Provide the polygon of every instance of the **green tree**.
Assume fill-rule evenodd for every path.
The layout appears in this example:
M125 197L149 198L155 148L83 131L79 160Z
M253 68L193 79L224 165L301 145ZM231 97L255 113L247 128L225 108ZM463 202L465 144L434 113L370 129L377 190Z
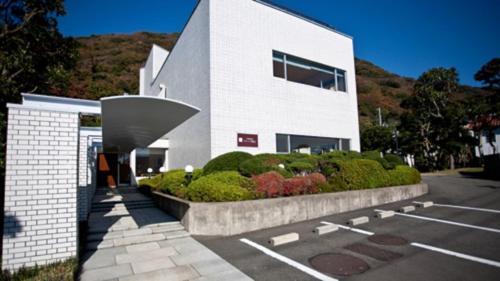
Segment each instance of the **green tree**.
M394 137L394 129L396 128L385 126L372 125L362 128L361 133L361 147L362 151L371 151L376 150L384 152L391 151L396 151L396 147Z
M458 103L453 101L449 98L457 90L458 82L458 74L454 68L433 68L420 76L416 82L412 95L405 99L400 105L408 111L402 115L400 128L402 132L401 136L405 152L414 154L417 167L421 170L437 170L448 166L453 168L458 157L464 153L470 140L464 127L466 121L464 108Z
M77 45L76 41L71 38L64 38L57 28L57 16L64 15L65 11L62 0L1 0L0 5L0 114L1 146L0 153L2 169L5 149L6 119L6 102L20 102L20 92L52 93L59 95L64 94L68 87L69 71L75 66L78 54L76 49Z
M481 68L474 76L475 79L483 84L485 89L491 92L491 95L474 100L476 105L469 111L470 120L473 121L473 129L478 136L485 134L487 140L493 149L493 152L496 153L494 142L495 142L495 130L497 127L493 125L493 120L500 117L500 58L494 58L484 65Z
M482 82L487 89L497 90L496 91L500 90L500 58L493 58L493 59L481 67L481 68L474 76L475 80Z

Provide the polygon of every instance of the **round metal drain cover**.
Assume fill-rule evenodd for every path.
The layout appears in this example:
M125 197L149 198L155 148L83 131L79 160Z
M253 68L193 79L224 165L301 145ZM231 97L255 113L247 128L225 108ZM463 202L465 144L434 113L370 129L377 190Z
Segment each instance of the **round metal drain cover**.
M366 271L370 268L366 262L361 259L349 255L343 254L325 253L313 257L309 259L309 262L313 268L321 272L333 275L346 276L362 273Z
M388 234L376 234L378 235L373 235L368 237L368 240L374 243L382 245L386 245L399 246L408 244L407 240L401 237Z

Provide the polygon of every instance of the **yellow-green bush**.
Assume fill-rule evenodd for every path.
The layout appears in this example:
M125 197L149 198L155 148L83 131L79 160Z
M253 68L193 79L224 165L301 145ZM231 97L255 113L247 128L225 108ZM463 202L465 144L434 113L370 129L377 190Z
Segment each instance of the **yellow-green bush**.
M397 165L393 170L389 170L388 172L392 186L401 185L406 185L419 183L421 180L421 176L419 172L414 168L412 168L408 166L402 165Z
M236 151L224 154L223 154L211 160L204 166L203 171L203 175L207 175L218 172L225 171L238 171L241 163L248 159L250 159L253 157L250 153Z
M254 195L255 184L248 178L241 176L238 172L232 171L226 171L224 172L214 173L200 178L194 181L186 188L185 193L186 200L187 199L194 202L214 202L237 201L253 199Z
M340 160L334 161L337 170L333 173L329 184L333 185L332 190L351 190L372 188L402 185L406 185L419 183L421 180L420 174L416 169L406 166L401 165L397 166L392 170L385 170L380 163L374 160L362 159L355 159L351 160Z
M390 182L389 176L386 170L377 161L365 159L354 159L352 160L338 160L334 162L337 166L337 171L332 174L331 183L343 190L353 190L389 186Z

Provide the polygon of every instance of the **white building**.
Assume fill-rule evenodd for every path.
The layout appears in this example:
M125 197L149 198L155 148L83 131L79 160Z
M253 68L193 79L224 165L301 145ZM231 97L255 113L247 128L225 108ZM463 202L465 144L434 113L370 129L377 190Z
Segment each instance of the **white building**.
M141 70L140 95L166 97L185 102L200 108L201 112L168 134L168 168L181 168L188 164L201 167L210 159L227 152L238 150L254 154L298 151L317 153L330 149L360 150L353 42L352 38L335 30L327 25L261 0L200 0L171 53L154 45L145 66Z
M47 263L75 256L77 252L78 221L86 221L96 186L133 185L138 177L147 175L150 167L156 174L162 166L168 169L181 168L188 164L199 167L220 154L238 150L253 153L287 153L291 152L316 153L334 150L360 150L354 59L352 38L327 25L261 0L200 0L171 52L154 45L140 75L140 95L105 97L100 102L29 94L23 94L23 104L8 104L3 251L1 268L10 269ZM82 115L102 116L102 128L85 128L82 124Z

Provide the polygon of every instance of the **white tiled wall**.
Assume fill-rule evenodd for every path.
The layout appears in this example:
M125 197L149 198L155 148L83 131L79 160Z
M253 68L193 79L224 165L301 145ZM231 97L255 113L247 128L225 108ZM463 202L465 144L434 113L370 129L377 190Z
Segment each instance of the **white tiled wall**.
M16 269L22 266L40 265L75 256L77 252L77 199L78 131L79 121L77 113L55 112L24 108L20 107L9 107L8 118L5 194L5 214L3 244L2 269Z
M243 150L251 153L276 152L276 133L341 138L351 139L351 149L359 150L359 133L353 47L352 39L343 35L252 0L213 0L210 7L210 31L211 113L211 143L212 157L232 150ZM347 71L347 81L348 93L336 92L288 81L273 77L272 50L280 51L342 69ZM247 148L237 147L236 137L237 133L259 134L259 148Z

